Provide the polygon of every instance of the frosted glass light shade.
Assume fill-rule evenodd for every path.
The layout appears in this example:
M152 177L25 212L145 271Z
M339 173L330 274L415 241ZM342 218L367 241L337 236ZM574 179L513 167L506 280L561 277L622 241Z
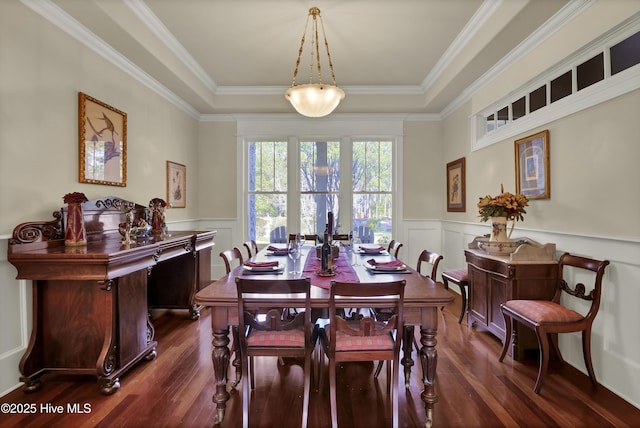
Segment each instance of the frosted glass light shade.
M322 117L331 113L345 96L344 91L336 85L316 84L304 84L291 87L285 92L285 96L291 103L297 112L308 117Z

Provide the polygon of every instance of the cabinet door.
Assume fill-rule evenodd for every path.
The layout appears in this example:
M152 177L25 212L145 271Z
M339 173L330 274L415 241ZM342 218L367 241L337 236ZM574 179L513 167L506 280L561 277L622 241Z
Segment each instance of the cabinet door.
M487 303L488 293L487 274L469 263L468 270L470 283L469 290L469 310L474 320L483 326L487 325L488 306Z
M488 274L489 290L489 310L487 318L489 330L498 337L504 340L505 334L506 332L504 320L500 308L500 304L505 302L511 298L511 286L509 280L501 276L492 274Z

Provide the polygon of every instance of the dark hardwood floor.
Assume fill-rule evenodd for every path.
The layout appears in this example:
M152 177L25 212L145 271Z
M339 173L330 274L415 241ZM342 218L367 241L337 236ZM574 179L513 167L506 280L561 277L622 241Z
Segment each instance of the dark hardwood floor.
M532 391L537 373L536 355L515 363L507 356L503 364L497 361L501 348L500 342L488 333L482 332L457 323L461 299L457 296L456 304L441 312L438 339L437 391L440 397L434 412L434 427L640 427L640 411L601 386L593 388L585 375L567 365L563 367L552 366L539 396ZM120 390L111 396L100 395L94 378L48 374L44 377L42 390L26 395L20 388L1 398L0 403L35 403L35 414L0 414L0 427L211 427L215 410L212 400L214 385L212 376L210 315L205 309L199 321L191 321L185 311L156 313L153 320L158 342L158 356L154 361L140 363L122 378ZM251 409L252 427L299 427L302 401L302 368L297 361L287 361L282 365L272 358L261 358L255 363L258 374ZM341 427L389 427L389 411L386 407L386 370L382 371L379 381L373 379L374 364L370 363L350 363L339 370L339 419ZM400 427L423 427L424 409L420 396L422 390L418 362L413 369L410 390L400 389ZM312 391L309 424L311 428L329 426L328 370L323 370L323 391ZM241 427L241 396L239 391L232 391L222 427ZM67 408L75 404L87 413L70 413ZM62 406L62 414L50 413L55 406Z

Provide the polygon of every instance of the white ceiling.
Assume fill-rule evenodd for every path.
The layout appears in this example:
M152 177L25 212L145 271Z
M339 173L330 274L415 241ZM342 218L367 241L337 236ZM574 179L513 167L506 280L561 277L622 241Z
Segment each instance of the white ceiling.
M320 7L338 85L346 91L346 97L336 111L344 113L408 113L439 114L473 83L566 5L568 0L193 0L41 0L48 5L44 15L73 33L69 27L78 27L74 34L84 34L83 41L107 57L118 59L197 114L262 113L294 113L293 109L284 98L284 92L290 84L309 7ZM309 74L308 53L302 58L297 83L307 83ZM329 69L323 64L323 81L331 81Z

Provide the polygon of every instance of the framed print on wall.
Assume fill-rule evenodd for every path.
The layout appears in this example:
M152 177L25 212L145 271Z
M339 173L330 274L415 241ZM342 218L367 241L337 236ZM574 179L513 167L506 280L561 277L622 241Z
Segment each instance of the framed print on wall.
M166 161L167 181L167 201L170 207L175 208L186 208L186 166L181 164L169 161Z
M79 91L78 95L79 153L79 182L126 187L126 152L127 114L105 103L83 93Z
M515 153L516 193L520 193L530 199L550 199L549 160L549 131L545 130L535 134L515 141Z
M465 204L466 199L465 192L466 183L465 182L465 159L464 157L448 163L446 169L447 178L447 212L465 212L466 209Z

